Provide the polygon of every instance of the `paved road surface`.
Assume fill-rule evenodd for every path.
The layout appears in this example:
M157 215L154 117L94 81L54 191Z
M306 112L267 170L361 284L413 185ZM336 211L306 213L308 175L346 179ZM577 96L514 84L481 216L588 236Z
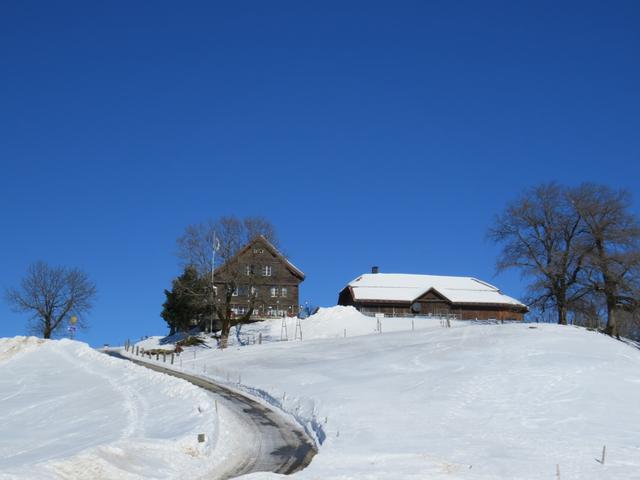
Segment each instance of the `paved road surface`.
M305 468L317 452L315 445L301 427L279 413L239 393L207 380L156 365L128 358L115 351L105 351L109 355L136 363L150 369L183 379L206 390L220 399L234 416L233 429L242 428L245 432L246 441L236 449L235 453L242 452L240 461L233 465L228 465L224 472L217 472L216 478L225 479L254 472L267 471L283 474L290 474ZM219 441L224 442L222 437Z

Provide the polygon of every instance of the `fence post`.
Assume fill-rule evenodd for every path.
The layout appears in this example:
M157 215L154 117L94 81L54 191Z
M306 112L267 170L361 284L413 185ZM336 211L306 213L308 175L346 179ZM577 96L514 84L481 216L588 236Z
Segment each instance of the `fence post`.
M171 355L171 365L175 364L174 363L174 358L175 354L173 352Z
M140 355L139 354L139 348L140 347L136 346L135 353L136 356Z
M258 338L258 343L261 344L262 344L262 334L260 331Z

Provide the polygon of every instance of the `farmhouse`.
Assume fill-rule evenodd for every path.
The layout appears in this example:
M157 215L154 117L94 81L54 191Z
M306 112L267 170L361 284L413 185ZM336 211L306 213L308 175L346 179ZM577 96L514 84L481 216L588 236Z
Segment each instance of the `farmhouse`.
M366 314L381 313L392 315L446 315L454 314L457 318L472 319L522 320L528 309L523 303L502 293L498 288L486 282L470 277L378 273L378 268L374 267L371 274L364 274L353 280L339 293L338 305L351 305Z
M230 304L231 310L237 317L243 315L253 308L251 318L256 320L271 317L277 317L297 315L299 307L299 285L305 279L305 274L295 266L263 236L258 236L246 245L231 259L216 270L214 283L218 292L224 292L230 284L234 286Z

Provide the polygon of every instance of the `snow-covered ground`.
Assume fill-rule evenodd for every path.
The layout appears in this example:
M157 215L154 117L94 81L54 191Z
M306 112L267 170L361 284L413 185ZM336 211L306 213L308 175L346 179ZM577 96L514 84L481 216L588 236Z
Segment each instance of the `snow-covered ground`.
M236 385L295 416L320 443L319 453L308 468L292 476L301 479L556 479L559 471L561 479L640 479L640 349L584 329L543 324L490 325L455 322L446 329L435 319L383 319L380 332L375 318L364 317L351 308L334 307L300 322L304 340L295 340L296 320L287 319L287 341L281 341L282 320L244 326L240 338L251 345L234 344L225 351L188 347L173 367ZM221 410L218 438L210 397L190 385L104 356L74 341L0 340L0 478L197 478L230 457L241 439ZM211 432L211 441L199 450L194 436L201 431ZM281 478L276 474L262 473L242 477L254 479ZM155 348L158 338L145 340L145 348ZM606 444L605 464L598 463ZM263 344L251 343L262 335Z
M573 479L640 479L640 350L600 334L578 328L544 324L518 324L488 325L454 322L451 328L443 328L437 320L388 319L382 320L382 333L376 333L377 319L362 316L351 308L337 307L301 321L303 341L293 341L296 320L287 320L288 342L280 342L282 324L281 319L243 327L245 340L262 333L265 343L219 350L189 349L182 354L181 368L233 383L240 382L246 390L295 415L321 443L320 452L307 469L294 475L301 479L527 479L554 478ZM265 479L276 475L261 473L246 478ZM599 462L604 444L607 452L604 465Z
M217 435L217 418L211 398L203 391L187 383L98 353L84 344L68 340L44 341L29 336L0 340L0 479L107 479L176 478L186 469L195 475L207 473L213 468L212 453ZM206 433L210 440L202 444L197 443L197 433Z

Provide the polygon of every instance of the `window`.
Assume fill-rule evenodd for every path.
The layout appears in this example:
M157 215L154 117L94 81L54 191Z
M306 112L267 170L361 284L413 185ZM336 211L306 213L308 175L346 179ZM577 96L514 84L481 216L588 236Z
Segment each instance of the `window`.
M242 296L247 296L249 291L248 286L244 285L243 286L239 286L237 289L237 295Z
M262 267L262 275L265 276L271 276L272 274L272 268L270 265L266 265Z
M281 290L281 297L287 297L287 295L288 291L286 287L282 287Z
M245 268L245 272L247 276L250 276L254 274L255 270L255 269L254 265L246 265Z
M279 308L275 308L272 306L268 306L267 316L272 317L282 317L286 316L286 311Z
M253 251L254 254L260 254L264 253L264 249L262 248L254 248Z
M232 296L238 296L239 292L238 293L238 288L237 288L232 292Z
M279 288L277 287L271 287L270 290L270 296L273 297L277 297L279 293Z
M251 296L252 296L256 297L258 294L258 288L254 286L251 286L250 289Z

